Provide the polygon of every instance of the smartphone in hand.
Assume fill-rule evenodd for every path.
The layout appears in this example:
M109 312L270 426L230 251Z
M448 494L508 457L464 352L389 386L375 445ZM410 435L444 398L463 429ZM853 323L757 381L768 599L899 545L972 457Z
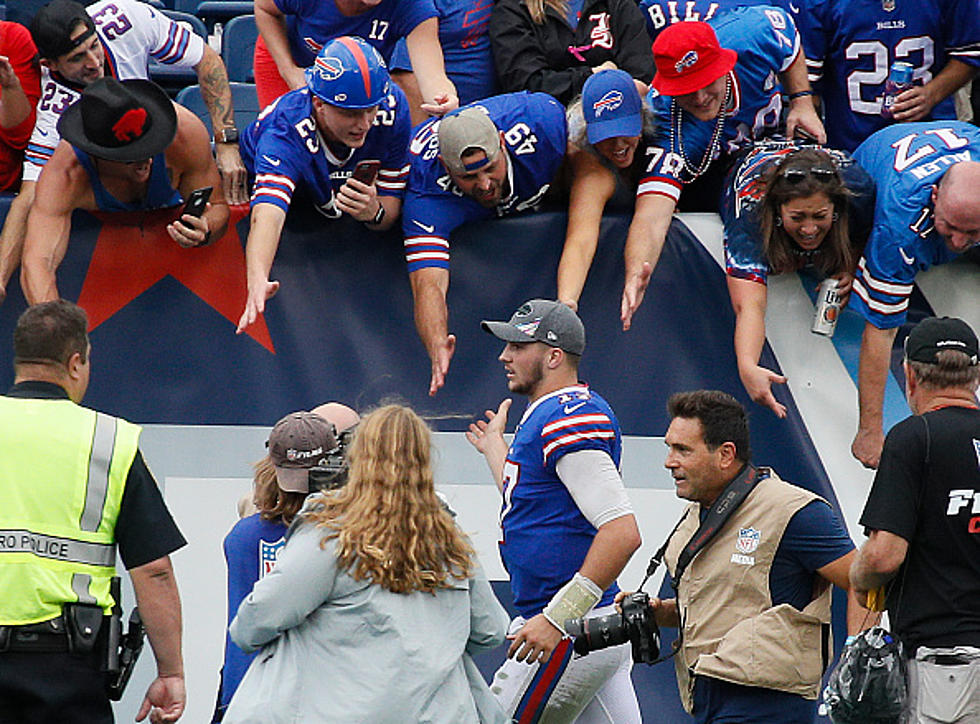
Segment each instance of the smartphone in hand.
M361 182L367 185L373 184L379 171L381 166L381 162L377 160L366 160L358 163L351 175L352 178Z
M208 201L212 193L213 188L209 186L194 190L189 196L185 203L180 215L181 217L186 214L196 217L200 217L205 210Z

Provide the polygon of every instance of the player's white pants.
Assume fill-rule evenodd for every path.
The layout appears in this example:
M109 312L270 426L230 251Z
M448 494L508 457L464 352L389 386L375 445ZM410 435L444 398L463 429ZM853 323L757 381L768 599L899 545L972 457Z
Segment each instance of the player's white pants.
M629 643L594 652L582 657L573 653L571 639L563 639L547 662L528 664L507 658L494 675L491 690L512 722L524 724L640 724L641 717L630 677L632 665ZM524 625L525 619L519 616L511 622L508 633L514 634ZM599 615L614 612L614 606L605 606L593 612Z

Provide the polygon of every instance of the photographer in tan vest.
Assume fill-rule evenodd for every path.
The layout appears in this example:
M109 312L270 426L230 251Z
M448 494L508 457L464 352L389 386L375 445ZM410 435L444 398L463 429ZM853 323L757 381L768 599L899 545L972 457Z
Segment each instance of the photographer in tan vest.
M743 406L731 396L720 391L701 390L674 394L667 403L671 421L665 437L668 450L665 465L674 478L677 496L691 501L667 545L664 559L678 597L650 600L658 625L681 628L675 666L682 702L697 722L811 723L814 719L821 676L833 654L830 639L831 583L846 590L854 546L839 517L823 497L783 481L770 469L751 466L748 424ZM857 633L864 614L851 595L848 607L848 633Z

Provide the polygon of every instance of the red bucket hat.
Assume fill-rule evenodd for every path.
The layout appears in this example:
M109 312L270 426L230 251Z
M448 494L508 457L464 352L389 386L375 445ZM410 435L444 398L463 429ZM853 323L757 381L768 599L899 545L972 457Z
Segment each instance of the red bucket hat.
M652 85L662 95L677 96L695 92L707 86L734 68L737 58L735 51L721 47L713 28L705 22L687 21L672 24L661 32L654 43L652 49L657 70Z

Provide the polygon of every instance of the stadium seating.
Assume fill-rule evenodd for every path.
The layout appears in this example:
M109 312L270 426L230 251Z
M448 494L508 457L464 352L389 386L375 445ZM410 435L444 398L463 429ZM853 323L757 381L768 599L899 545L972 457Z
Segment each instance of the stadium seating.
M35 13L50 0L14 0L6 3L5 12L5 19L9 21L16 21L28 27Z
M235 124L240 131L249 125L257 116L260 110L254 84L248 83L232 82L230 84L235 112ZM204 122L210 134L212 132L211 119L201 93L200 86L195 84L185 88L177 94L176 101L196 114Z
M252 0L205 0L198 3L194 13L203 20L209 29L213 29L216 23L225 23L233 18L244 15L252 14L254 10Z
M258 33L253 15L244 15L231 19L224 27L222 38L222 57L226 67L230 81L254 83L253 52Z

